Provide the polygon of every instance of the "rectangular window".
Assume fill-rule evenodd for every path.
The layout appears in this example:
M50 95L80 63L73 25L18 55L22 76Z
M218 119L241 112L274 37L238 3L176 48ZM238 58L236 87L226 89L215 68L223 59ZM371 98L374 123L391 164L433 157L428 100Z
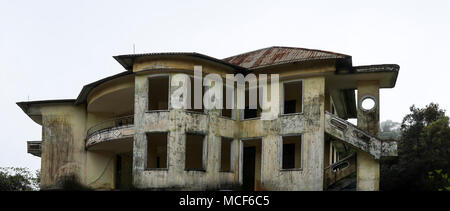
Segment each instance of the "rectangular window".
M286 137L282 137L282 169L300 169L301 167L301 136L284 136Z
M227 92L226 88L226 84L224 84L223 87L223 93L222 98L223 96L222 104L223 102L222 116L230 118L232 118L232 115L233 109L227 109L227 105L226 92ZM234 93L234 88L233 91ZM233 102L232 100L231 102Z
M289 82L283 83L283 87L284 95L283 101L284 105L283 110L283 114L300 113L302 112L302 81L292 81L294 82Z
M335 146L334 148L333 144L331 144L331 155L332 159L331 160L331 164L334 164L336 161L336 155Z
M148 79L148 103L149 109L150 111L155 110L168 110L169 94L169 76L155 76L157 77L152 77Z
M227 138L222 138L221 141L221 171L228 171L226 172L232 171L232 159L231 155L232 149L232 145L233 139Z
M160 168L162 169L167 168L167 133L148 133L147 136L147 168L150 169L156 169Z
M330 101L329 99L330 103L330 111L332 114L336 114L336 110L334 104L334 102L331 96L329 97Z
M205 91L205 87L202 86L201 104L203 106L199 109L195 109L194 107L195 105L194 103L195 99L194 95L195 91L194 90L194 86L195 82L194 77L190 77L191 81L191 90L190 88L191 96L190 94L191 108L186 110L191 111L197 112L204 113L203 98Z
M247 84L246 83L245 98L245 102L244 119L247 119L256 118L260 117L261 113L261 109L259 105L258 104L258 92L256 92L257 94L257 98L256 96L257 102L256 101L257 107L257 109L250 109L250 95L249 97L250 92Z
M186 138L185 167L186 170L204 170L205 142L205 137L204 135L196 134L186 134Z

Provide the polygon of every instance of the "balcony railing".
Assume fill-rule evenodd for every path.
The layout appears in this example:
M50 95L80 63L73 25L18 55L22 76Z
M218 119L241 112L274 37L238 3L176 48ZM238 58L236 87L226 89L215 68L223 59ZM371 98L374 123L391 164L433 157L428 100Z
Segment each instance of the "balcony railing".
M356 171L356 153L353 153L349 155L327 167L324 170L324 174L325 184L326 188L332 185L342 179L352 174Z
M112 119L107 120L99 123L91 127L87 132L87 139L92 136L99 133L110 130L110 129L119 127L133 125L134 123L134 116L132 115L129 116L119 117Z

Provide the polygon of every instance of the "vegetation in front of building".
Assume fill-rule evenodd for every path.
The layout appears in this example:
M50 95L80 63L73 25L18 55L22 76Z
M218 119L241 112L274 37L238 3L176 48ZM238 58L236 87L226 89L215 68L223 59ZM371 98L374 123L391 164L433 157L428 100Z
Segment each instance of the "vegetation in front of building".
M33 174L30 170L26 168L4 167L0 167L0 191L28 191L39 190L40 178L40 170L37 171Z
M394 138L398 139L398 156L383 158L381 162L381 172L380 189L387 191L399 190L408 191L450 191L450 179L447 177L450 169L450 135L449 118L443 109L440 109L438 104L431 103L423 108L418 108L414 105L410 107L410 113L404 117L399 129L396 131L396 124L390 122L381 124L384 133L384 137Z

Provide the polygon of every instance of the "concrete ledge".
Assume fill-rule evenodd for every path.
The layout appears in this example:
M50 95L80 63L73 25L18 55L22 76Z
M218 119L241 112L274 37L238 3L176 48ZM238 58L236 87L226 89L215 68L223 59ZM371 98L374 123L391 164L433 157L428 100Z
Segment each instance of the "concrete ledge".
M366 152L373 156L375 159L379 159L382 156L397 156L397 142L384 142L377 138L372 136L351 123L340 118L328 112L325 112L325 132L338 139L347 143L356 148Z

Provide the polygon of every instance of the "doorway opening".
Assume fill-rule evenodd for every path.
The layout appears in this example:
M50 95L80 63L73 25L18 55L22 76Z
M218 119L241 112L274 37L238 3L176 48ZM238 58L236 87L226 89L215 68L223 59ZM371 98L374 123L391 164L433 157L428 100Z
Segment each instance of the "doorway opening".
M116 163L115 180L115 189L122 190L128 190L132 188L132 152L126 152L128 153L124 153L116 154L116 160L115 158Z
M242 181L242 190L246 191L250 191L261 190L262 154L262 139L252 139L250 140L243 140L241 149L243 154L241 163Z

